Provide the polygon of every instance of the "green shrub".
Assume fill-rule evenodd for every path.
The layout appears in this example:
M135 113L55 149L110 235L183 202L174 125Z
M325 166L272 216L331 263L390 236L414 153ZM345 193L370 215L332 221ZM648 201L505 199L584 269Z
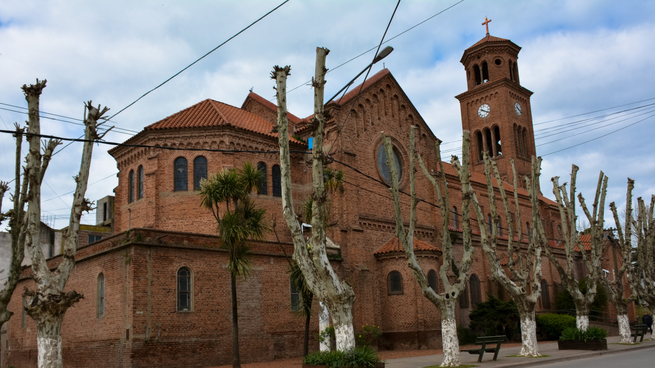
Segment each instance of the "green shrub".
M362 326L362 330L356 337L356 346L370 346L373 342L378 340L382 335L380 327L375 325L370 325L366 324Z
M474 331L486 335L505 335L511 340L513 331L517 331L519 323L519 316L517 308L513 301L506 302L498 299L489 294L486 302L478 303L469 316L471 322L469 328Z
M358 368L374 367L377 363L382 362L379 358L375 350L367 346L362 346L346 351L340 351L336 350L328 352L315 352L308 355L303 359L303 364L316 365L325 365L329 368L349 367Z
M555 340L559 338L565 328L576 327L576 318L570 315L550 314L537 315L537 332L541 335Z
M592 340L601 340L607 338L607 331L601 328L597 327L590 327L585 331L580 330L577 328L567 328L562 331L562 335L560 336L560 340L564 341L571 340L581 340L585 341Z
M460 345L473 344L474 344L477 338L476 334L475 334L468 328L463 327L458 325L457 329L459 342Z
M605 311L608 304L608 299L606 291L601 284L597 284L597 292L590 307L591 312L589 316L593 319L600 316L596 311ZM576 308L572 297L566 289L556 294L556 299L555 301L556 309L561 310L575 310ZM583 295L586 295L587 291L586 279L582 278L578 284L579 288Z

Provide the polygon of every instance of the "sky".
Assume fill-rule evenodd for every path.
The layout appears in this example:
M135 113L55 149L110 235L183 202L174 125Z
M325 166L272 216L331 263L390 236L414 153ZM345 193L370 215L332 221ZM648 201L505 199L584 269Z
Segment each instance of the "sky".
M518 61L521 85L534 92L531 99L537 154L543 157L541 187L545 196L553 199L551 177L560 176L560 183L568 182L572 164L579 165L578 190L592 203L600 169L609 177L607 203L615 200L620 210L625 205L627 177L637 180L633 196L649 199L655 191L655 160L651 159L652 142L655 136L655 49L653 43L655 1L523 0L402 0L384 39L396 50L372 70L389 69L435 135L443 141L444 154L459 154L462 133L459 102L453 97L466 91L465 70L459 61L465 49L485 37L484 19L488 16L490 35L511 40L522 47ZM42 119L42 133L75 139L83 134L82 120L85 100L111 108L109 115L113 115L282 3L283 0L198 1L72 1L3 0L0 4L0 129L13 130L14 123L25 125L27 105L20 87L47 78L47 86L41 96L41 115L56 119ZM314 71L315 47L328 47L326 96L331 96L371 61L374 51L355 57L378 46L398 1L290 0L272 13L112 119L115 129L106 135L105 140L121 143L147 126L207 98L240 107L250 90L273 100L274 92L270 73L274 65L292 65L289 87L288 101L290 112L302 117L312 114L312 90L306 85ZM46 222L58 229L67 226L82 145L74 142L53 157L42 188L42 207ZM95 145L87 197L96 200L112 194L117 184L115 160L106 153L111 146ZM0 181L13 180L15 142L10 134L0 134ZM95 224L95 212L84 216L81 223ZM10 207L6 197L2 209Z

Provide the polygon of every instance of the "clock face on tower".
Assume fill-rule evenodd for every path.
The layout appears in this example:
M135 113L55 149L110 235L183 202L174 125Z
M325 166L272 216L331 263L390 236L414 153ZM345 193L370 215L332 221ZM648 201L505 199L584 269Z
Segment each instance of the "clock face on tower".
M479 117L484 118L485 118L489 115L490 111L490 106L487 104L482 104L478 109L478 113Z
M515 106L514 104L516 114L520 116L522 114L522 110L521 105L517 102L516 101Z

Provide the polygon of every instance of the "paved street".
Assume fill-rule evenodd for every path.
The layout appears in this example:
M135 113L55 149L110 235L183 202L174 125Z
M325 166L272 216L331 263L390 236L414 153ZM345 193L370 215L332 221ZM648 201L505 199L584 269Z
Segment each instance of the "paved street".
M482 363L477 362L478 356L465 353L461 354L461 364L469 364L484 368L494 368L509 367L514 368L534 366L553 367L576 367L583 368L582 362L596 361L613 362L614 365L602 365L594 364L583 367L622 367L626 366L635 367L652 367L652 359L655 355L655 340L646 340L642 343L634 345L618 345L619 336L608 337L608 350L604 351L558 350L556 342L539 344L540 353L549 357L534 358L510 357L520 352L520 346L514 347L502 348L496 362L492 360L494 354L485 354ZM428 366L442 364L442 354L437 355L425 356L387 360L386 368L422 368ZM646 360L636 360L634 364L632 360L633 356L637 359L650 359L649 364L642 365ZM631 360L629 364L625 364L625 357Z
M651 349L645 349L634 351L614 354L610 355L600 356L580 360L570 361L544 365L540 367L547 368L562 368L566 367L587 368L603 368L626 367L642 368L643 367L652 367L655 356L655 350Z

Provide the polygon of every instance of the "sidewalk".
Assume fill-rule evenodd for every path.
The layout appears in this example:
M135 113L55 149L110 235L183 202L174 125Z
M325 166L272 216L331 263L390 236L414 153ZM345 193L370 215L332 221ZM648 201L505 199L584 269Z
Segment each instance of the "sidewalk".
M543 355L548 355L548 357L536 358L510 357L519 353L521 348L520 346L503 348L502 345L498 356L497 361L493 361L493 354L485 353L481 363L477 363L478 355L473 355L463 352L460 356L461 365L473 365L483 368L493 368L508 367L515 368L547 364L571 360L581 359L609 354L614 354L649 348L655 348L655 340L648 339L634 345L622 345L617 342L621 339L617 336L607 337L608 343L608 350L594 351L568 350L558 350L557 342L539 343L539 352ZM437 366L441 364L443 359L443 354L394 359L387 359L386 368L421 368L429 366Z

